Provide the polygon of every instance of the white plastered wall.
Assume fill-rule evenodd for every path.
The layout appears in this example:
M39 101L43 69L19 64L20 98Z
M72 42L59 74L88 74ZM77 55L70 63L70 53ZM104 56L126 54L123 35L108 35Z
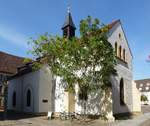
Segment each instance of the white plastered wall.
M49 68L46 66L45 66L40 70L39 75L40 75L39 78L39 103L38 101L39 107L39 112L46 112L50 111L54 112L54 107L55 89L53 81L52 75Z
M39 70L38 71L29 73L22 76L19 76L9 81L8 90L8 109L19 111L35 113L39 113L43 112L54 111L51 109L54 109L54 105L51 104L55 101L52 98L52 78L51 73L47 67L45 66ZM26 97L28 88L31 92L31 106L29 107L27 107L27 101ZM16 93L16 105L17 106L13 107L12 102L12 97L14 90ZM43 100L47 100L47 102L43 102ZM51 101L52 99L53 101Z

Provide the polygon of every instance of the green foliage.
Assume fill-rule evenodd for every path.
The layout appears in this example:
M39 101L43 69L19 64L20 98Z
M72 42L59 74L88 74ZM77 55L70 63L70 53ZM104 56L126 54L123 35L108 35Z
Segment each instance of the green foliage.
M33 61L29 58L25 58L23 62L26 64L27 63L31 62Z
M87 99L88 94L92 91L98 90L99 88L104 89L111 85L110 84L109 80L110 76L116 72L114 68L116 64L115 54L112 46L108 41L107 37L108 27L102 24L101 25L99 20L97 19L92 19L89 15L86 20L81 20L80 25L80 36L79 38L75 37L70 39L63 37L55 36L51 36L47 34L42 35L37 39L33 39L29 42L33 45L33 49L29 51L36 57L40 57L40 61L39 64L48 64L53 74L61 77L63 82L67 82L65 84L66 89L70 91L74 91L75 87L75 84L78 84L80 89L79 93L80 99L88 100Z
M143 95L141 95L141 101L145 102L149 100L148 99L147 96Z

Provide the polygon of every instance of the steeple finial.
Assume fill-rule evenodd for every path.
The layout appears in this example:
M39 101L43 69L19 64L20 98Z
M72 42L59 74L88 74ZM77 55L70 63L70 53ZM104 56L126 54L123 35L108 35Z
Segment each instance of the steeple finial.
M71 8L68 4L67 12L70 13L71 12Z
M69 14L71 11L71 0L68 0L68 4L67 11Z

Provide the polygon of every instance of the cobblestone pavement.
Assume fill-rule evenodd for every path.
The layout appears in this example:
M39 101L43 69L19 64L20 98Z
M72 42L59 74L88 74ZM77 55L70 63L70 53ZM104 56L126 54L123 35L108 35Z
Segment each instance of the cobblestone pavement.
M90 120L86 122L74 120L72 121L60 121L59 119L47 120L48 119L44 116L35 117L27 115L19 115L14 113L10 113L8 119L5 121L2 120L2 116L0 112L0 126L150 126L150 112L150 106L144 106L144 108L145 114L139 116L133 119L123 120L116 121L112 123L108 123L100 120ZM142 110L143 112L143 107ZM148 112L149 112L149 113L145 113Z
M46 117L42 116L43 117L37 117L26 119L14 120L0 121L0 126L116 126L114 125L118 122L111 123L110 125L110 123L104 122L100 120L94 120L86 122L80 121L75 121L77 120L72 121L68 121L52 120L47 120Z
M150 124L146 122L149 118L150 120L150 113L146 113L146 114L140 116L135 118L135 119L124 120L120 121L115 121L114 123L110 123L104 122L100 120L94 120L86 122L76 121L77 120L72 121L68 121L52 120L47 120L45 116L35 117L21 119L15 120L0 121L0 126L150 126L150 125L142 125L145 124Z

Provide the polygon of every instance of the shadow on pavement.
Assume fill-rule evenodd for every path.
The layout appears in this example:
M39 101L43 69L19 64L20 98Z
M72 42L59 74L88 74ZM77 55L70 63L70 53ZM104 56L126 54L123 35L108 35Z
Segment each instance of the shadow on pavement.
M37 115L22 113L12 111L8 111L5 117L5 113L2 111L0 111L0 121L5 120L16 120L23 119L37 117L42 115Z

